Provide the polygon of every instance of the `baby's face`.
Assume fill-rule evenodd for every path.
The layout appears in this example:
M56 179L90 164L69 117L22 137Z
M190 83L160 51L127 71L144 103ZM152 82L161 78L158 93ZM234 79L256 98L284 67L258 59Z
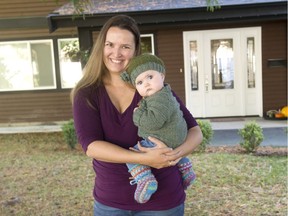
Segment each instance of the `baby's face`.
M154 70L149 70L142 73L136 78L135 82L135 86L139 94L143 97L147 97L152 95L162 89L164 85L164 78L165 78L164 74Z

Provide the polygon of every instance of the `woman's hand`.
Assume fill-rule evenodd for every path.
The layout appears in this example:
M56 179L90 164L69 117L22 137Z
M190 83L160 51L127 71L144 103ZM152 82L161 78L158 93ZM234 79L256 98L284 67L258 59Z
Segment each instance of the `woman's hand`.
M171 148L167 147L164 143L156 138L152 137L149 137L149 140L155 144L156 146L152 148L148 148L144 147L139 143L138 144L139 152L143 153L144 158L144 162L140 164L144 164L149 166L158 169L162 168L176 165L179 161L181 159L180 152L181 151L176 151ZM132 148L130 149L136 151L134 150L136 149Z

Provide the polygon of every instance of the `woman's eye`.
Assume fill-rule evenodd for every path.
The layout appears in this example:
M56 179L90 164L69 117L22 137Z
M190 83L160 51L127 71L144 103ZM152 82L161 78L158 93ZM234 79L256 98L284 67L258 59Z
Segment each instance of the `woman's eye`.
M105 46L113 47L112 46L112 44L107 42L106 41Z
M141 85L142 83L142 81L140 81L136 83L138 84L136 85Z
M125 45L126 46L122 46L123 49L130 49L130 47Z

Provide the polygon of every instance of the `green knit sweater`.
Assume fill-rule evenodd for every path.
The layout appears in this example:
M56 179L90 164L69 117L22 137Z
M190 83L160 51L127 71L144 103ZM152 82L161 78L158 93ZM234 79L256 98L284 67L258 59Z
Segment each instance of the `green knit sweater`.
M147 139L149 135L150 136L157 138L164 142L168 147L174 148L182 144L187 136L187 125L182 112L179 107L180 107L178 102L171 92L171 87L167 84L160 91L151 96L144 98L140 101L139 108L134 112L133 117L134 124L138 127L138 135L143 138Z

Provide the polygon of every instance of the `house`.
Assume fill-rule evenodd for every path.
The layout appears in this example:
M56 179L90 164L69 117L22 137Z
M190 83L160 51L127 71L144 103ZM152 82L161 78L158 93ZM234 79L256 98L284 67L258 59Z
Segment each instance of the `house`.
M28 40L37 39L52 40L51 45L53 55L51 68L47 71L55 71L50 79L45 77L41 89L17 90L1 90L1 63L0 67L0 123L23 122L50 122L67 120L72 117L69 99L69 89L73 84L73 80L64 87L62 77L71 68L72 61L61 60L63 48L59 44L74 41L76 37L71 32L78 35L81 50L84 51L91 48L100 29L107 19L116 14L127 14L134 18L139 25L146 51L157 54L165 62L167 71L166 80L185 103L196 118L251 116L263 116L268 110L281 108L287 104L287 0L254 0L248 1L218 0L222 8L213 12L207 11L206 1L181 1L173 0L151 1L143 0L135 1L123 0L119 1L103 0L93 0L91 6L84 12L86 17L74 17L72 4L66 4L50 13L47 18L50 33L41 34L35 30L44 27L37 18L33 21L34 29L22 30L31 33L24 38ZM6 38L0 35L0 51L2 41L19 41L23 39L22 34L12 38L6 32ZM11 31L7 23L5 28L0 30L4 32L16 31L16 23ZM80 72L76 69L73 73L77 78ZM53 87L51 79L56 81ZM0 23L6 22L0 19ZM33 66L33 54L31 60ZM37 72L33 80L37 78Z
M71 118L71 103L69 98L70 88L64 85L60 71L60 59L58 49L58 44L66 40L73 38L77 39L78 33L76 27L59 29L51 34L48 28L47 15L68 1L60 0L58 5L55 0L1 0L0 3L0 124L8 124L34 122L45 122L45 124L66 120Z

